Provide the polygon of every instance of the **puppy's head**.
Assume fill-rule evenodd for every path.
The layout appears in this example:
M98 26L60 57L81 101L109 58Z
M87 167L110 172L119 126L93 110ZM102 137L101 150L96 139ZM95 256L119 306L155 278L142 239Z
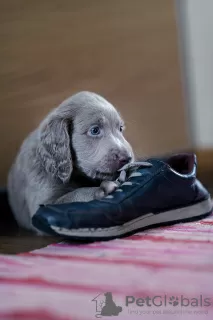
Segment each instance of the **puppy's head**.
M47 171L59 178L64 182L69 181L73 168L78 169L87 176L93 179L108 180L115 178L117 170L127 163L132 161L134 157L132 149L130 145L125 139L123 135L124 125L123 121L117 111L108 101L96 94L88 92L80 92L65 101L47 117L41 126L39 154Z

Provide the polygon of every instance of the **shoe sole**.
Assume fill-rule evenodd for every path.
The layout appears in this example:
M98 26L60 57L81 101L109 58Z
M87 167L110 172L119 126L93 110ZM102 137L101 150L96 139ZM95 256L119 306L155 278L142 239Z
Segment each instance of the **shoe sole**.
M170 225L175 223L186 222L200 219L211 214L212 210L212 201L210 198L208 199L190 206L162 212L158 214L154 214L150 213L142 216L136 219L130 221L119 226L115 226L107 228L98 228L88 229L90 228L70 229L62 228L50 225L49 227L56 233L61 236L70 238L78 240L107 240L124 236L134 233L142 229L146 229L151 227L155 227L165 225Z

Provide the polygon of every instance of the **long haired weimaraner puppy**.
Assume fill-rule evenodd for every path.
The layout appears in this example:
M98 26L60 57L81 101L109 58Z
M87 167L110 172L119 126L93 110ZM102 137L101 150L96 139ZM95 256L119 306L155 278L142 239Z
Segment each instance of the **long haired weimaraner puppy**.
M9 202L19 226L36 231L31 223L31 219L41 204L50 204L79 201L87 202L95 199L99 199L113 191L118 186L113 181L116 177L117 170L127 163L133 161L134 157L132 149L130 145L125 139L123 135L124 124L119 114L113 106L102 97L94 93L88 92L81 92L72 96L63 102L47 116L35 131L34 131L26 138L21 147L9 173L8 182L8 188Z

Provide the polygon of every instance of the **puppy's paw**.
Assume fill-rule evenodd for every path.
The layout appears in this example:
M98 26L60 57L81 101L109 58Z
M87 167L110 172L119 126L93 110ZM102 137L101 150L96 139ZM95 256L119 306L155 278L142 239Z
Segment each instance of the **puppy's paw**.
M110 194L115 191L118 187L118 186L115 182L111 181L103 181L98 189L95 193L95 199L98 200L99 200Z

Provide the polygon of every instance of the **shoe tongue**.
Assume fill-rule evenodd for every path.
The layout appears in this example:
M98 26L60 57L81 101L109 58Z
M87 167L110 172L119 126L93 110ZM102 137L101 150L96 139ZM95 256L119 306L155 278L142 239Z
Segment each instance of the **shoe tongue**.
M165 165L165 162L164 161L153 157L154 158L149 158L145 160L150 163L151 163L153 167L158 168L159 168Z
M150 167L150 164L148 162L144 161L138 161L140 162L136 161L138 162L129 163L125 165L121 168L118 171L118 172L131 170L132 169L136 169L142 167Z

